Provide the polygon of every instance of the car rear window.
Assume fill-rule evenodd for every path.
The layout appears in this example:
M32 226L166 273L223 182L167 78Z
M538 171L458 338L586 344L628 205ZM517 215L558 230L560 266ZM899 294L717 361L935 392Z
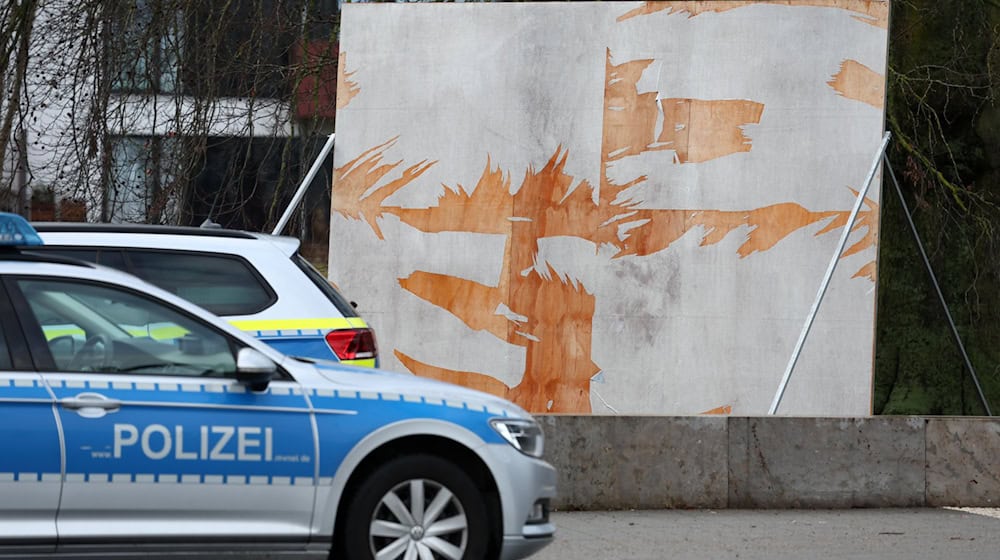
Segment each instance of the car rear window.
M333 284L318 271L304 258L300 255L296 253L292 258L293 261L304 273L327 297L341 313L345 317L359 317L353 305L335 288Z
M70 248L49 246L46 250L65 256L98 263L128 272L200 306L217 315L226 316L255 314L274 304L277 299L272 289L248 262L238 256L181 251L108 248Z
M255 270L244 260L235 256L200 253L126 249L125 253L133 274L204 308L217 315L244 315L257 313L272 305L276 300L275 294Z

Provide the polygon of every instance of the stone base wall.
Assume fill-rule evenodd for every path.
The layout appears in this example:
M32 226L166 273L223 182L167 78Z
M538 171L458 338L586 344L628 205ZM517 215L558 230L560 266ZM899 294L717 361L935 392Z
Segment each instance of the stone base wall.
M546 458L559 470L559 497L552 506L564 510L695 508L824 508L957 506L996 507L1000 502L1000 419L972 417L867 417L861 418L588 416L538 415L546 435Z

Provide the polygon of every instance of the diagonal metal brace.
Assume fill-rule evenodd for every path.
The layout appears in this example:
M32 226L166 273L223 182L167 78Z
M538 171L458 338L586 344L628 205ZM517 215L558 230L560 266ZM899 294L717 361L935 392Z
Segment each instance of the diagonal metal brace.
M987 416L993 416L989 405L975 370L967 353L947 303L944 297L920 237L914 223L900 186L886 155L884 157L885 165L893 182L897 194L908 223L939 300L943 308L951 330L979 396Z
M890 138L890 132L886 131L863 186L859 191L855 204L844 227L837 249L831 260L809 313L770 407L768 414L772 415L776 414L789 380L800 355L805 342L828 287L837 264L843 252L867 192L881 163Z

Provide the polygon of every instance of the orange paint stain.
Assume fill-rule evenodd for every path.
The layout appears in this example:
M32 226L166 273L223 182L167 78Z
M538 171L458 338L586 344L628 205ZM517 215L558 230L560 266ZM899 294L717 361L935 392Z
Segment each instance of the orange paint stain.
M645 256L664 250L691 230L698 228L703 230L700 246L715 245L732 232L741 228L747 228L745 240L738 250L739 258L744 258L756 252L769 250L780 241L795 231L822 220L837 217L837 212L811 212L796 203L783 203L746 211L688 210L641 210L628 217L628 221L645 221L630 230L626 238L617 244L620 250L618 257L629 255Z
M848 59L842 62L838 73L833 76L827 83L842 96L864 103L879 109L883 108L885 93L885 77L857 61Z
M751 140L744 134L742 126L759 123L764 109L763 104L745 100L707 100L668 98L660 101L663 110L664 122L657 144L676 151L678 163L699 163L732 154L751 151Z
M360 92L360 88L358 84L350 79L356 72L348 72L346 69L346 53L341 51L338 57L337 90L337 99L336 108L340 109L347 106L352 99Z
M506 304L507 295L505 287L492 287L464 279L422 271L416 271L407 277L398 280L402 288L439 307L446 309L472 329L486 331L503 340L508 340L509 330L509 321L504 317L495 313L500 304Z
M656 103L655 94L639 94L637 83L652 60L629 61L619 65L612 64L611 53L607 50L600 200L599 208L574 210L574 222L590 231L579 235L598 243L609 243L619 249L617 257L629 255L645 256L664 250L694 228L703 230L700 246L716 244L737 229L746 229L746 240L737 251L741 258L770 249L793 232L824 220L830 221L817 235L844 227L849 213L834 211L813 212L795 203L783 203L743 211L725 211L702 209L640 209L632 201L616 202L625 189L645 181L645 176L638 177L624 185L618 185L607 176L610 162L649 151L671 149L676 152L676 163L699 163L727 155L751 150L750 140L744 135L742 126L760 121L764 108L762 104L745 100L723 100L661 99L663 126L654 143L649 135L654 127L656 113L649 106ZM865 236L844 253L844 257L873 246L877 225L877 206L868 198L869 211L860 213L854 229L867 228ZM740 3L712 2L711 7L728 9L726 5ZM687 2L684 6L709 8L702 2Z
M705 415L730 415L732 412L732 405L723 405L703 412L700 414Z
M433 210L420 208L414 209L400 208L392 210L394 214L407 224L426 232L458 231L476 233L506 234L510 232L510 222L508 218L513 213L513 200L510 193L511 181L510 176L498 168L494 169L488 156L486 166L474 189L470 194L460 185L453 189L447 187L445 193L439 199Z
M864 203L868 210L860 210L852 228L852 232L864 230L865 232L861 239L845 249L841 256L843 258L865 251L876 246L879 228L879 205L873 200L866 196ZM873 260L865 265L851 277L854 278L867 278L875 284L877 277L877 263ZM849 216L849 212L841 212L836 219L817 235L845 227ZM859 193L852 188L855 198Z
M541 170L528 169L514 199L514 208L516 219L512 223L512 266L514 271L524 270L536 264L537 240L548 237L570 236L584 238L598 244L612 242L615 238L614 228L603 228L602 224L621 212L621 208L594 204L593 187L586 181L575 182L574 178L564 173L568 154L559 147Z
M416 375L468 387L502 397L506 397L510 388L502 382L489 375L473 372L452 370L435 366L419 361L395 349L394 354L404 367Z
M382 204L384 200L420 176L436 162L425 160L404 170L401 176L369 193L380 181L399 166L401 162L383 163L384 152L394 145L398 137L394 137L388 141L372 148L335 170L332 191L331 209L347 218L366 221L380 239L384 238L377 221L384 211Z
M877 280L877 262L873 260L866 264L853 275L852 278L867 278L874 284Z
M857 14L852 17L861 22L884 29L888 27L889 3L884 0L772 0L750 1L710 0L698 1L649 1L617 18L618 22L663 11L669 14L687 14L689 18L706 13L720 13L753 5L766 4L794 7L814 7L842 9Z
M652 63L652 59L629 61L619 65L612 65L610 49L606 55L606 71L602 149L604 159L611 161L625 157L637 155L649 150L655 139L655 126L659 112L655 92L639 93L636 86L644 70ZM651 149L667 149L663 147Z
M851 231L858 231L864 229L865 233L862 238L846 249L841 256L845 257L853 255L876 245L878 233L879 204L866 196L864 204L869 210L860 210ZM817 234L822 234L845 227L849 218L849 212L840 212L835 220ZM856 198L859 193L855 189L850 189Z
M528 410L540 412L569 413L591 412L590 393L590 379L601 370L592 360L592 327L596 299L582 287L559 277L556 271L549 267L546 277L534 270L526 277L518 275L519 281L511 281L511 310L528 318L523 324L511 325L509 341L521 341L526 347L526 359L524 375L520 384L510 390L508 397Z
M633 225L623 239L614 243L619 250L616 258L628 255L645 256L664 250L693 229L702 229L700 246L715 245L737 229L746 229L745 240L737 251L740 258L769 250L791 234L805 227L827 220L827 224L817 232L817 236L839 230L846 226L851 211L811 211L795 203L782 203L745 211L688 210L637 210L622 220L621 225ZM842 259L875 246L877 235L878 205L866 197L865 202L870 210L859 212L852 231L865 230L864 236L844 251ZM874 275L857 273L854 277L867 277L874 281Z
M457 383L504 397L532 412L574 413L590 412L590 379L601 370L591 359L591 328L595 307L595 298L581 287L567 282L550 266L545 277L534 270L511 281L512 287L508 304L512 312L526 316L527 320L520 322L509 320L504 338L508 343L527 348L523 378L516 386L508 387L494 378L481 373L451 370L420 362L397 351L396 355L407 369L416 375ZM426 290L415 294L431 303L448 309L464 320L477 314L462 312L469 308L491 306L493 301L480 302L467 297L478 289L471 287L458 288L465 295L455 298L448 294L448 288L425 284ZM457 283L474 284L468 281L453 279Z
M646 16L663 11L669 14L687 14L689 18L708 12L719 13L755 4L760 2L716 0L706 1L646 1L640 6L618 17L616 21L621 22L635 17Z
M698 163L751 150L751 141L744 133L743 126L759 123L764 109L763 104L747 100L705 100L685 98L666 98L658 101L656 92L639 93L637 84L652 60L648 59L630 61L617 65L612 64L610 51L607 51L602 152L605 163L651 151L675 150L677 163ZM662 113L662 122L659 133L655 132Z
M506 232L508 236L500 279L496 287L449 276L419 271L399 281L401 287L434 305L444 308L473 330L485 331L510 344L527 348L522 382L501 392L476 372L458 372L423 363L408 357L400 361L414 374L473 386L505 397L533 412L590 412L590 378L600 371L591 358L591 335L595 304L594 296L553 269L537 262L537 239L564 234L586 235L597 230L603 217L591 197L591 187L585 182L574 185L574 179L563 171L569 154L559 148L541 169L528 169L516 194L510 194L510 180L488 161L474 192L450 191L441 198L439 206L423 209L386 208L415 228L431 232L454 231ZM495 313L504 306L511 311L509 316ZM467 229L453 230L476 222Z

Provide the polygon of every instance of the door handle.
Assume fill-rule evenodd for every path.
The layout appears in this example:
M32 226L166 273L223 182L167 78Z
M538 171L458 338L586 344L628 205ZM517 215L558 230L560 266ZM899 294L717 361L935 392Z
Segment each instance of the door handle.
M74 397L62 399L60 403L65 409L77 411L81 416L88 417L101 417L109 412L113 412L121 408L122 403L118 400L108 398L103 395L96 393L81 393Z

